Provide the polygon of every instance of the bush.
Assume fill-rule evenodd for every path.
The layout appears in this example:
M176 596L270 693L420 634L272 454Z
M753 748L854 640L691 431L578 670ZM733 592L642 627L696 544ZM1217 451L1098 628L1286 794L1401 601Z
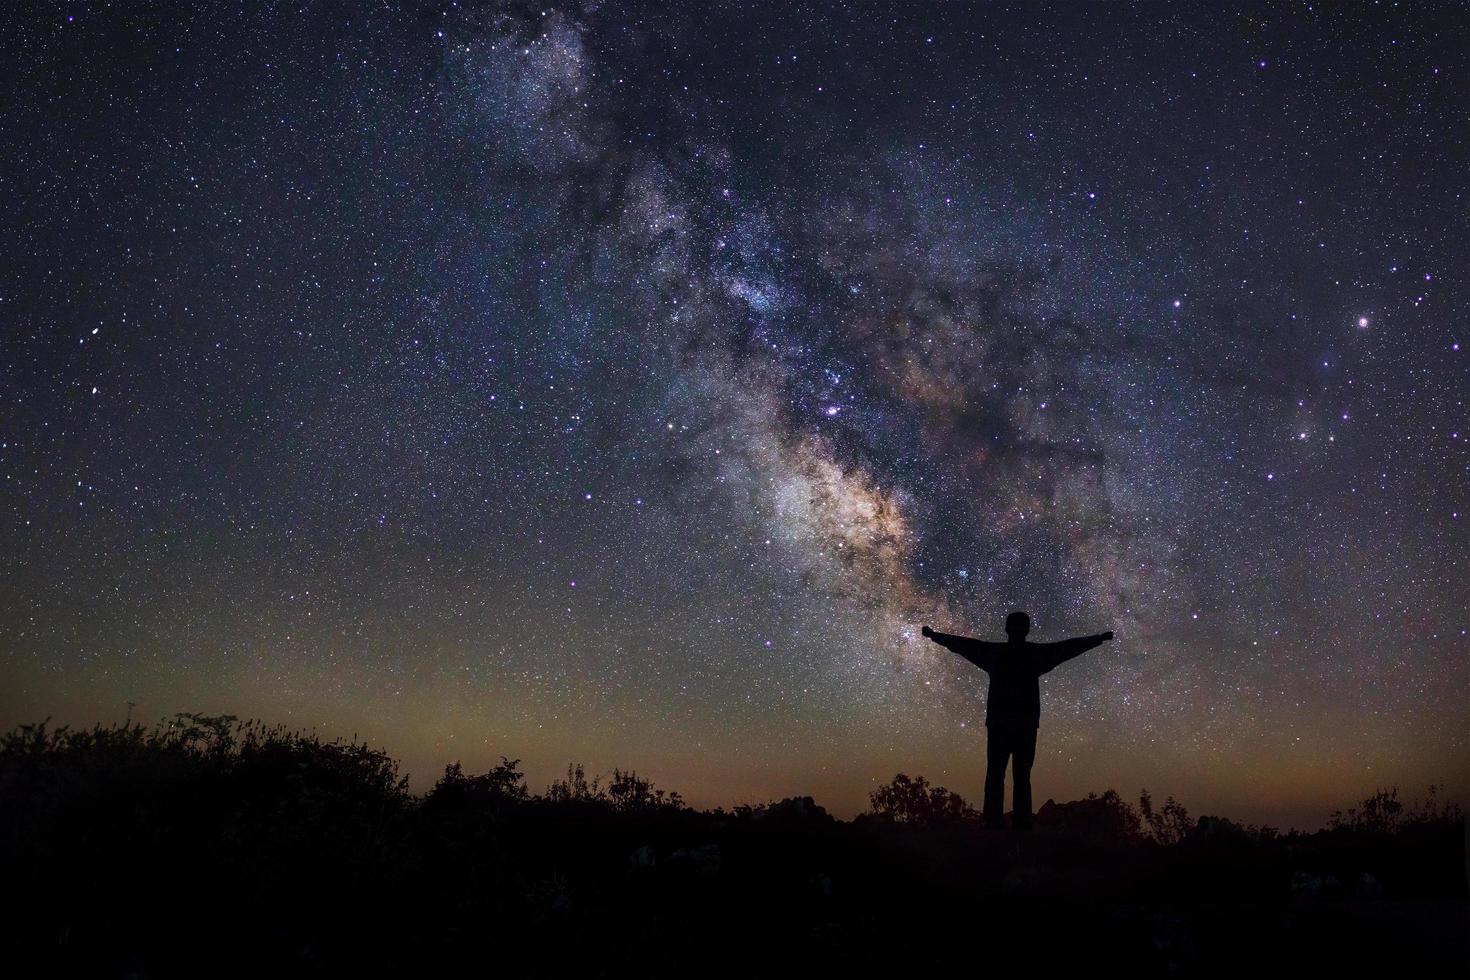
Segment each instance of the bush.
M1155 840L1161 844L1168 845L1177 844L1190 833L1192 826L1186 808L1170 795L1161 810L1155 810L1149 793L1146 788L1141 791L1139 809L1143 820L1148 826Z
M670 793L654 787L650 780L641 778L633 771L624 772L616 768L606 790L607 796L614 809L620 812L645 812L667 810L676 811L685 808L682 798L678 792Z
M1331 830L1358 832L1372 834L1391 834L1402 830L1432 828L1456 825L1465 819L1460 806L1452 801L1442 801L1437 798L1438 787L1431 785L1426 798L1418 806L1405 811L1404 805L1397 799L1397 786L1384 790L1380 789L1360 802L1359 806L1344 811L1334 811L1327 822Z
M941 786L931 786L923 776L912 778L899 772L890 783L870 793L871 814L896 823L927 827L943 826L978 818L978 814L959 795Z
M615 768L609 782L603 786L600 777L588 778L584 764L569 764L566 779L553 781L543 798L547 802L561 804L591 804L606 807L619 813L642 813L662 811L677 811L685 808L683 800L679 793L656 788L650 780L639 776L633 771L625 771Z
M523 775L519 769L520 760L510 760L502 755L500 764L480 776L466 776L459 761L445 767L445 773L425 797L424 804L431 808L460 807L473 802L482 805L495 805L525 802L531 798Z
M1061 804L1049 801L1035 814L1038 826L1052 826L1068 833L1125 844L1137 843L1144 839L1140 814L1112 788L1099 795L1092 791L1083 799Z
M1270 904L1286 899L1292 882L1345 882L1362 898L1465 901L1463 814L1433 791L1420 806L1401 805L1392 789L1335 818L1338 829L1284 838L1215 817L1202 818L1178 849L1124 846L1152 839L1174 842L1188 825L1184 807L1172 799L1156 810L1145 790L1136 809L1114 791L1040 808L1029 844L968 830L977 815L958 794L902 773L870 794L872 812L857 821L836 820L807 796L724 812L699 812L631 770L614 769L606 783L574 764L539 797L529 792L518 760L506 758L479 775L454 762L422 798L410 795L394 761L379 750L222 716L182 714L150 728L131 724L80 731L31 724L0 736L0 878L21 901L0 927L0 943L17 958L44 959L58 975L193 977L204 963L217 975L438 975L471 963L474 971L545 976L535 958L553 948L572 974L708 971L710 949L721 949L730 973L758 973L782 942L807 951L813 969L834 963L856 973L873 966L871 936L962 934L984 921L1024 952L1062 932L1092 937L1072 945L1079 958L1105 952L1116 962L1147 965L1157 937L1125 908L1104 925L1077 898L1129 905L1227 899L1257 910L1253 929L1234 930L1212 950L1253 962L1268 951L1243 936L1282 936ZM1395 950L1402 917L1354 918L1354 965L1364 949ZM1325 942L1302 937L1302 962L1318 963ZM1041 918L1016 898L1053 902Z

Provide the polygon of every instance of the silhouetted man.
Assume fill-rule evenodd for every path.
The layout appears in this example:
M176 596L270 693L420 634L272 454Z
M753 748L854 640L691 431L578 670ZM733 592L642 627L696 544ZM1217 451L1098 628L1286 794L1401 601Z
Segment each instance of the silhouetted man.
M1050 643L1026 642L1031 622L1026 612L1016 611L1007 616L1005 627L1010 641L1005 643L989 642L967 637L936 632L924 625L922 635L957 653L990 674L987 702L987 765L982 813L987 827L1003 829L1004 775L1009 758L1014 782L1012 827L1016 830L1030 829L1032 817L1030 771L1034 761L1040 710L1039 677L1060 664L1114 637L1112 631Z

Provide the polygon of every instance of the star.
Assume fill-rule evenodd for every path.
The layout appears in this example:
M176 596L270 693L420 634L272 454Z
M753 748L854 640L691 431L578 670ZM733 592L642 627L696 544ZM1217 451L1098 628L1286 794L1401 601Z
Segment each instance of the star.
M13 594L0 604L0 703L9 723L109 721L129 701L158 716L201 706L385 742L421 791L454 759L483 772L507 752L542 786L576 757L681 774L681 792L719 806L820 786L830 811L852 817L899 765L962 773L976 795L975 744L953 735L988 680L930 654L921 625L998 640L1008 611L1029 609L1038 640L1117 630L1118 647L1048 675L1036 783L1075 792L1153 784L1243 820L1279 823L1348 804L1380 781L1464 770L1456 729L1464 684L1465 360L1458 357L1470 254L1447 218L1465 211L1460 119L1443 109L1462 31L1446 5L1342 6L1307 51L1261 54L1321 10L1156 18L1070 16L1046 7L928 5L905 42L861 4L684 6L547 2L493 7L386 5L330 25L282 4L239 18L150 18L121 3L41 20L0 8L8 40L33 63L87 69L29 72L5 104L20 152L7 170L0 342L7 354L0 460L0 531Z

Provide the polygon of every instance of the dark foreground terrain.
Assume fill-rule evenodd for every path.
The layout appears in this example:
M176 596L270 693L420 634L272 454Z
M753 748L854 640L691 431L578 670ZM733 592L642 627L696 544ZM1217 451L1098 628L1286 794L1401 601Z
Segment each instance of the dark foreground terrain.
M1382 792L1314 834L1285 834L1207 816L1194 821L1176 802L1127 804L1115 792L1041 809L1031 834L984 831L959 796L902 775L873 793L873 811L850 822L834 820L808 798L702 813L632 774L616 772L606 785L573 769L542 796L529 795L515 762L475 776L452 765L430 793L413 797L392 760L379 751L229 719L182 715L169 724L72 731L22 726L0 742L0 874L8 899L1 936L12 976L647 976L910 975L959 969L982 976L997 969L1041 976L1101 971L1128 976L1465 976L1470 959L1465 820L1457 807L1430 800L1413 808Z

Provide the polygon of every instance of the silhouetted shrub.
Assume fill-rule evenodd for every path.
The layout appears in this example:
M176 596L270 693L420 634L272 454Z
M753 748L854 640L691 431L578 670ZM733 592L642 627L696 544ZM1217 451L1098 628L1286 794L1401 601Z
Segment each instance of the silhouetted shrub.
M638 777L634 771L624 772L616 768L606 790L606 794L614 809L623 812L644 812L683 809L684 805L680 794L655 788L649 780Z
M1397 797L1398 793L1396 786L1386 790L1379 789L1372 795L1362 800L1358 807L1350 808L1346 811L1334 811L1327 822L1330 829L1375 834L1389 834L1400 830L1428 828L1457 825L1464 820L1464 814L1460 806L1452 801L1439 800L1437 795L1438 787L1432 784L1425 799L1407 811Z
M1185 807L1170 796L1160 810L1155 810L1151 797L1147 790L1143 789L1140 794L1139 811L1155 840L1164 845L1176 844L1185 838L1193 828Z
M1137 843L1143 839L1142 824L1139 813L1114 790L1109 788L1101 796L1091 791L1085 799L1059 804L1049 800L1036 812L1036 822L1038 826L1055 828L1072 834L1105 839L1121 843Z
M959 795L941 786L931 786L923 776L911 778L899 772L890 783L870 792L870 808L873 815L896 823L927 827L935 827L978 818L978 814Z
M1345 814L1335 810L1329 819L1329 826L1335 829L1343 829L1374 833L1388 833L1396 828L1403 806L1397 799L1397 787L1387 791L1379 790L1361 802L1360 808L1350 808Z
M551 803L580 803L609 804L607 792L600 786L600 777L595 776L589 780L583 764L568 764L566 779L553 781L542 798Z
M1017 966L1058 931L1088 938L1075 949L1116 962L1146 963L1159 938L1149 908L1183 909L1192 901L1240 901L1252 928L1224 934L1212 952L1250 951L1248 936L1285 936L1270 903L1433 899L1448 907L1465 900L1463 815L1434 794L1418 807L1398 806L1396 792L1379 793L1320 833L1284 835L1208 816L1189 827L1184 807L1171 799L1157 811L1145 791L1136 810L1113 792L1041 807L1029 838L984 832L961 796L904 773L869 795L872 811L853 821L836 820L809 796L704 813L631 771L615 769L606 783L574 764L540 796L528 792L519 761L506 758L479 775L452 763L429 791L415 799L392 759L379 750L222 716L182 714L150 728L129 724L75 731L30 724L0 737L0 880L25 902L0 924L0 944L60 975L440 975L464 965L510 975L708 972L710 950L722 950L715 972L748 975L770 968L775 949L804 950L808 967L867 973L885 949L896 964L924 962L933 936L967 936L978 921L1007 938ZM1390 943L1403 921L1363 912L1335 943L1355 942L1353 963L1375 942ZM1116 905L1105 924L1077 900ZM1300 942L1306 962L1324 949L1321 935ZM1418 925L1434 942L1450 928L1428 918ZM1421 963L1444 965L1441 944ZM1152 840L1181 847L1124 846Z
M472 804L483 806L525 802L531 798L523 775L519 769L520 760L510 760L502 755L500 764L480 776L466 776L459 761L446 766L445 773L424 798L424 804L429 807L461 807Z

